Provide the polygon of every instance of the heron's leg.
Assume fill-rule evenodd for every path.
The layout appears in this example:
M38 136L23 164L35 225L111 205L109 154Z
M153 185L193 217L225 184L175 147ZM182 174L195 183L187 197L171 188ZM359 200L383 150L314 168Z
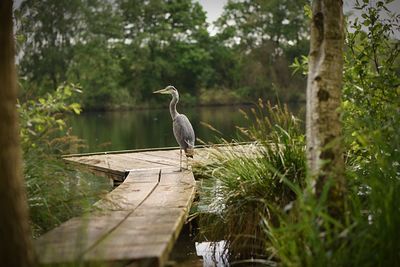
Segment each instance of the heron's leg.
M180 149L180 171L182 171L182 149Z

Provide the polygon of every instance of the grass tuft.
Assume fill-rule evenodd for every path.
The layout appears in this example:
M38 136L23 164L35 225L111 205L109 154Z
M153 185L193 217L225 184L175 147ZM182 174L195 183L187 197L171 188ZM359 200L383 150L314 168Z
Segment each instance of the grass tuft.
M213 180L213 188L214 198L208 197L210 207L219 207L218 209L214 209L211 216L201 216L199 221L209 236L218 236L227 240L227 247L232 261L253 258L268 258L265 248L266 233L263 229L263 221L266 216L270 222L278 223L275 210L277 205L280 209L289 209L296 197L293 186L303 188L305 180L305 140L301 128L300 121L291 114L286 107L274 106L269 103L264 103L260 100L256 107L243 115L256 123L246 129L240 127L240 140L254 141L251 145L241 146L230 144L210 150L211 156L211 162L197 170L203 175L201 176ZM284 180L290 181L290 185L284 182ZM204 190L209 194L210 190Z

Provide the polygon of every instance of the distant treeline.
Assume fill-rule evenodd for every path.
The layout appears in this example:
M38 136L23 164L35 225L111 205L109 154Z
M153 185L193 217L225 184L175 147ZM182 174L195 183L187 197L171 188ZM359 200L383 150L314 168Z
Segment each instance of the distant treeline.
M191 105L206 104L222 104L250 102L260 97L275 99L277 95L284 101L295 101L304 99L305 81L300 75L294 74L290 66L295 58L308 53L307 15L306 0L294 1L290 0L248 1L229 0L222 15L214 25L215 34L210 35L205 13L198 1L186 0L151 0L147 1L125 0L71 0L67 2L50 0L34 1L24 0L15 12L17 26L18 60L22 100L39 97L56 89L60 84L67 83L79 84L83 92L78 100L85 109L110 109L143 107L160 105L160 98L152 96L152 92L172 83L181 91L183 103Z

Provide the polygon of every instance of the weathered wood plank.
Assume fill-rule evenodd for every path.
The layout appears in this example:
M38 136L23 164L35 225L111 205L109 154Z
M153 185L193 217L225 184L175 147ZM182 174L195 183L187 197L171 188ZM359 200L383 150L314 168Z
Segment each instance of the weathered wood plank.
M73 218L64 223L60 226L45 234L35 241L35 248L41 263L52 263L73 262L78 260L82 257L84 252L92 246L105 235L124 220L127 216L129 212L113 212L112 214L108 213L95 213L85 217Z
M139 168L143 169L155 167L163 167L162 165L158 166L140 159L128 159L120 155L124 154L107 154L103 155L96 155L85 157L69 157L65 159L68 161L75 162L105 170L112 170L116 171L123 172L128 169Z
M110 164L110 166L114 166L119 169L121 169L121 168L125 170L130 169L137 169L160 168L165 167L165 164L154 162L147 161L139 155L135 158L126 157L124 154L110 154L112 155L108 155L108 164Z
M158 156L156 153L150 154L148 154L144 152L137 152L139 153L135 153L123 154L128 158L140 160L143 160L147 162L165 165L170 166L179 166L179 157L175 158L167 158Z
M157 185L157 183L123 183L101 200L97 202L94 206L102 210L133 210L138 207L141 202L145 199Z
M178 165L179 163L180 158L180 154L179 150L165 150L163 151L151 151L141 152L141 154L145 154L146 155L155 157L160 158L164 160L175 160Z
M195 188L195 184L192 172L181 172L174 175L182 182L176 182L169 184L170 180L165 180L165 184L160 184L164 177L161 175L160 183L142 204L138 207L111 233L94 248L85 254L85 259L88 260L98 259L100 257L106 261L116 261L135 260L139 261L146 257L154 259L159 265L163 264L171 250L185 220L193 198ZM147 247L148 252L143 254L142 250L143 245ZM165 176L170 176L173 174L168 174ZM186 187L182 188L179 184Z

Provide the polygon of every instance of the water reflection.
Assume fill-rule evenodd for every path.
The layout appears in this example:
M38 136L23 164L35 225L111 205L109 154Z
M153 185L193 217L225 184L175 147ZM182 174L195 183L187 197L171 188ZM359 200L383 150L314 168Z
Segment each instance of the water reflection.
M226 241L222 240L223 241L211 242L197 242L195 243L197 256L201 256L203 259L203 266L206 267L210 267L212 266L217 267L221 267L228 266L228 251L226 248Z

